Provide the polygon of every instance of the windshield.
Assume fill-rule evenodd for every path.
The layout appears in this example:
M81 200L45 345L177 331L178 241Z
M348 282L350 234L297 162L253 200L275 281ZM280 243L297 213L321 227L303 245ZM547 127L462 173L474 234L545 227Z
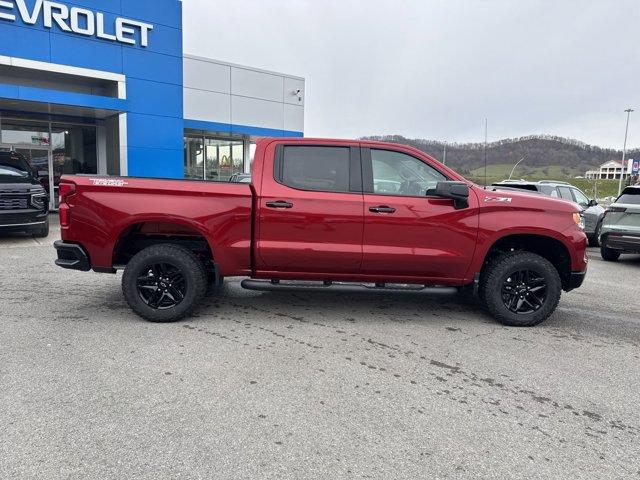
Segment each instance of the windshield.
M640 191L637 193L624 193L620 196L616 202L616 203L625 204L640 205Z
M20 177L26 177L30 175L30 169L28 164L22 156L6 154L4 155L0 155L0 175Z

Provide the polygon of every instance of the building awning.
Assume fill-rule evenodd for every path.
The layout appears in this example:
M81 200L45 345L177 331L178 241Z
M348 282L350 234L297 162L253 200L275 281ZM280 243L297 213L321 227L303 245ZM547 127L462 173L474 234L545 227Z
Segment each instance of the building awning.
M103 119L127 111L127 100L118 98L55 90L7 84L0 84L0 110L70 116L74 116Z

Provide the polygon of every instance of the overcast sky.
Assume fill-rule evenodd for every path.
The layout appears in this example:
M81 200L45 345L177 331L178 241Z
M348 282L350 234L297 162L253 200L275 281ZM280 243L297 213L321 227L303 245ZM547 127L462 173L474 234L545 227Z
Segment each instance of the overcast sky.
M640 147L640 0L388 0L184 0L185 52L301 76L306 78L305 132L306 136L353 137L376 134L400 134L410 137L463 142L482 141L484 118L488 117L490 140L533 134L554 134L575 138L592 144L622 148L626 107L639 109L631 118L629 145Z

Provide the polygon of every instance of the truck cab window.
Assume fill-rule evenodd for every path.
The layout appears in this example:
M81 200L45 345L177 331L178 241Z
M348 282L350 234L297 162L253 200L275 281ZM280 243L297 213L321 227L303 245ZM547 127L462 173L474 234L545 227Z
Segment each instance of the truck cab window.
M349 192L350 147L298 146L285 146L282 159L281 183L293 188L305 190L336 192Z
M426 195L426 191L435 187L438 182L447 180L445 176L430 166L414 157L403 153L386 150L371 149L371 154L373 177L373 193L381 195L412 196L422 197Z

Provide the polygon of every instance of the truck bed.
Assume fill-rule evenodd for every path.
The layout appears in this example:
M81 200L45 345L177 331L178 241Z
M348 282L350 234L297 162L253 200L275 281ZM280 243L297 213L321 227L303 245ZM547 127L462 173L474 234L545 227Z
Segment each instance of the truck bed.
M251 273L251 253L252 188L249 184L201 181L153 179L126 177L80 176L63 176L60 183L75 184L75 192L66 199L71 212L74 228L62 227L62 239L66 242L75 242L84 246L94 269L112 269L118 262L119 243L132 235L145 236L159 236L204 237L210 249L215 251L221 275Z

